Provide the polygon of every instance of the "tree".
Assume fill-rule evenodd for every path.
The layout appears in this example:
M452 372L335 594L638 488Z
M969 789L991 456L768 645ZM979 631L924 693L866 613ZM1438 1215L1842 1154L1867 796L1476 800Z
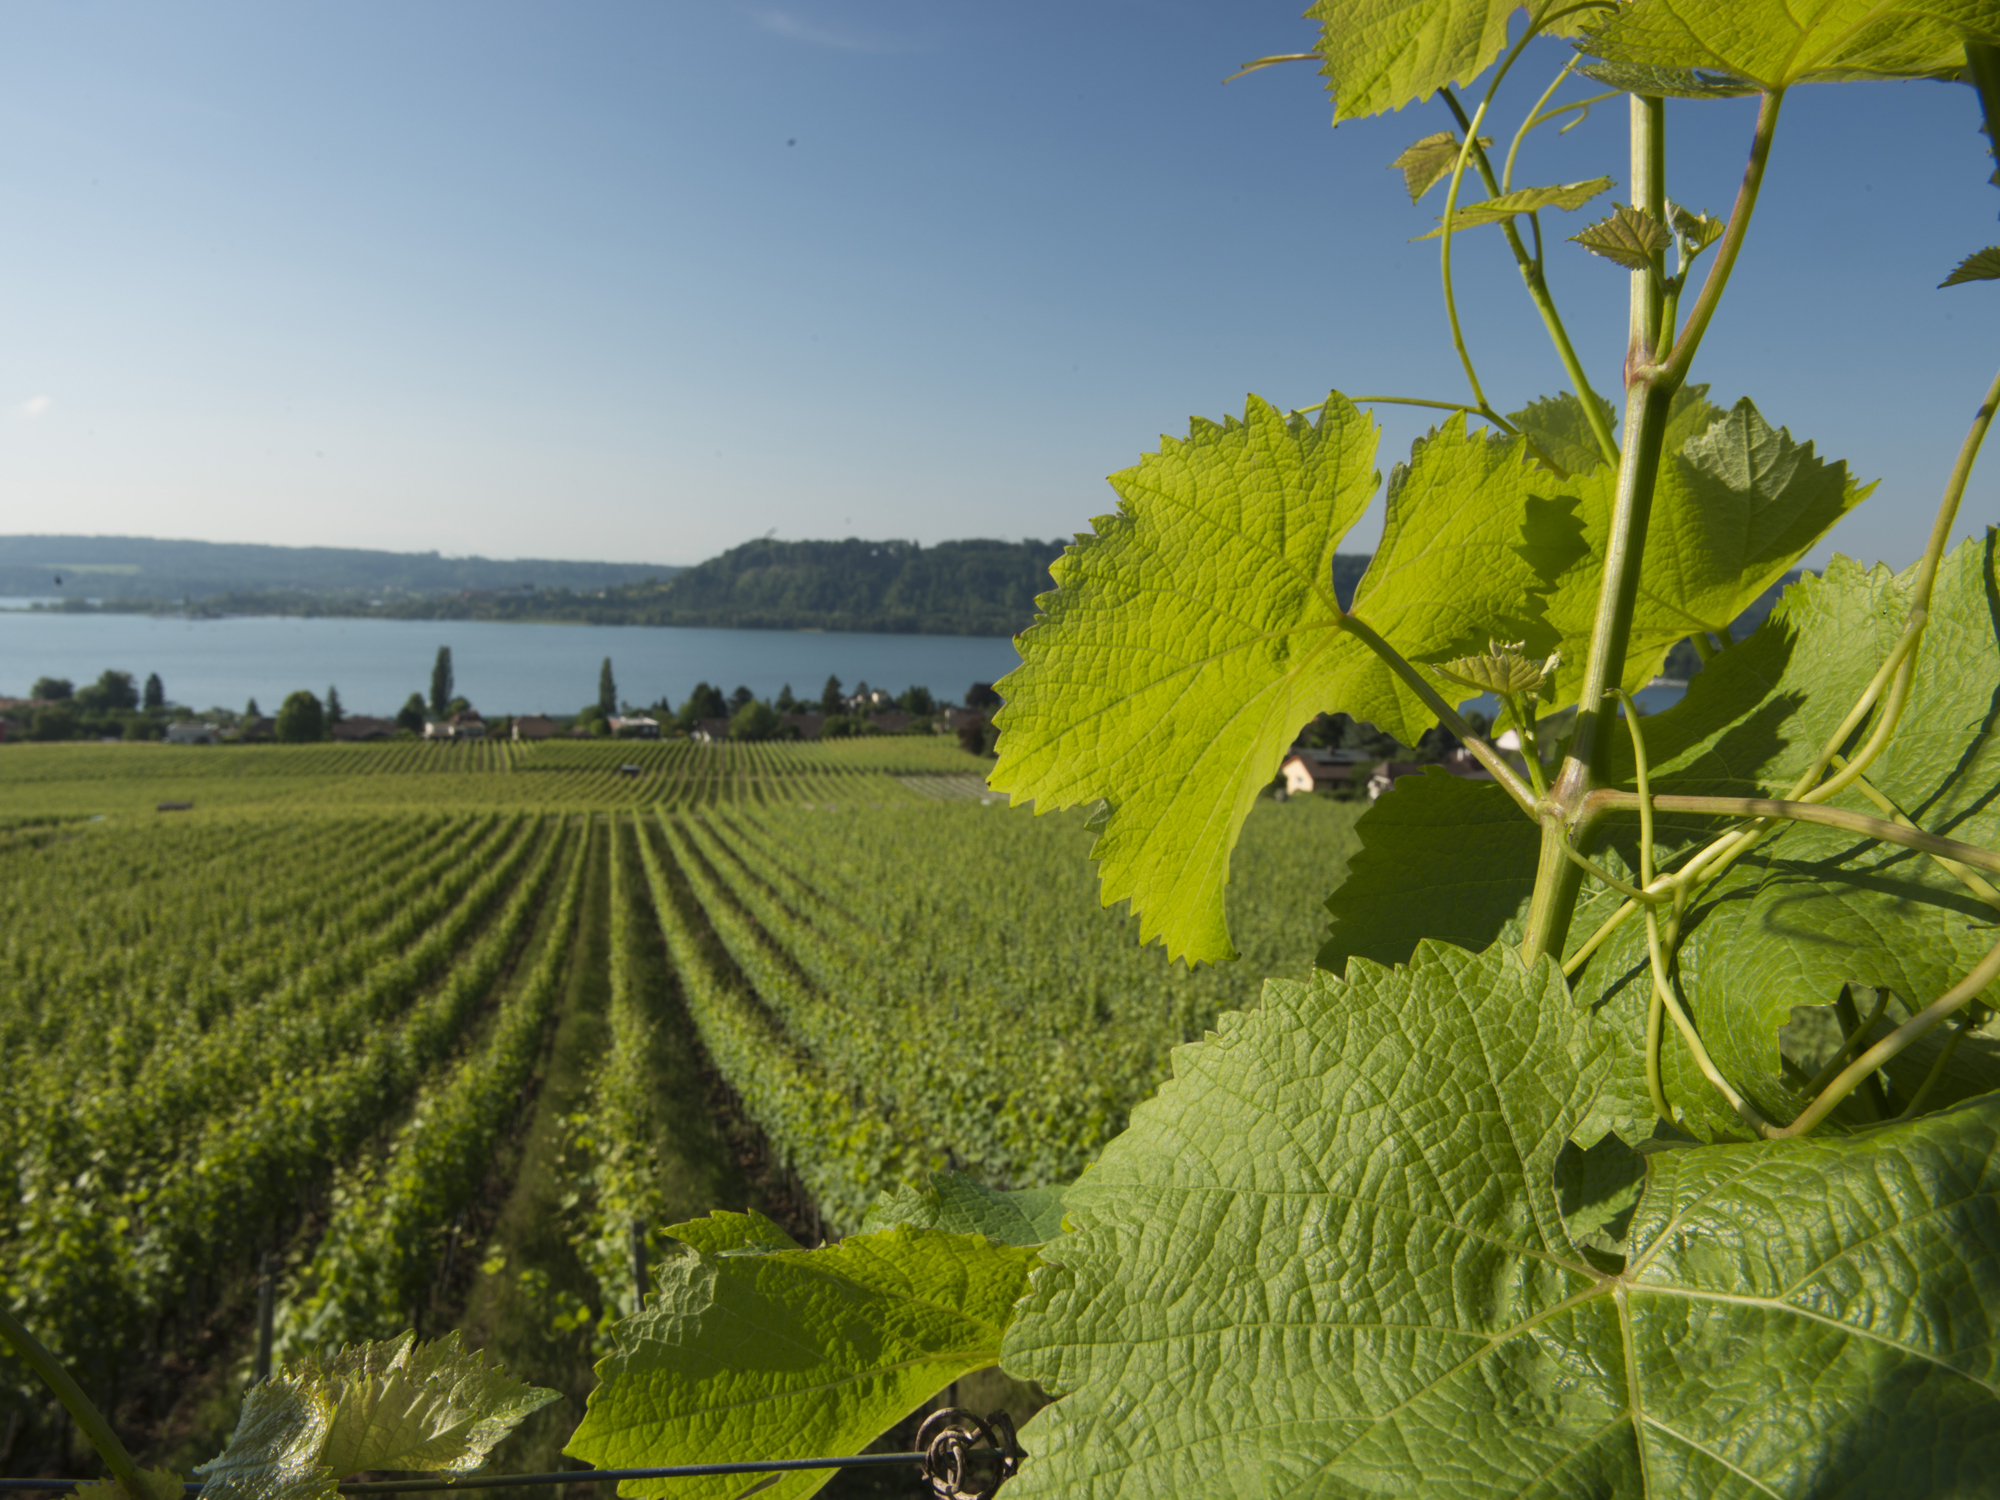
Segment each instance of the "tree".
M325 712L319 699L307 690L297 690L288 695L281 706L274 725L274 737L282 743L309 743L321 741L327 736Z
M72 738L78 729L74 714L67 707L53 706L36 711L31 721L30 736L37 741L58 741Z
M340 723L345 716L342 704L336 687L330 684L326 700L326 723L329 730Z
M753 699L737 708L731 719L729 733L732 740L754 741L770 739L777 731L780 723L777 712L769 704Z
M147 676L144 688L142 707L149 712L164 709L166 701L162 682L158 673L152 673Z
M601 713L608 718L616 714L618 703L611 658L606 655L601 664L598 688L597 705Z
M935 699L926 686L911 685L897 699L898 706L913 716L921 717L930 715L936 711Z
M426 726L426 705L423 696L418 693L412 693L396 716L396 722L401 729L421 734Z
M440 718L445 716L447 706L454 695L454 682L451 650L449 646L440 646L434 664L431 681L430 704L433 713Z
M261 711L256 699L253 695L247 702L243 717L247 720L254 721L262 718Z
M755 700L755 694L745 685L739 685L730 696L728 702L729 712L733 714Z
M991 710L1001 706L1002 700L991 683L975 682L967 692L964 707L982 710Z
M838 677L830 675L823 689L820 701L820 711L830 717L840 713L843 705L842 685Z
M794 696L789 683L785 683L781 688L774 705L776 711L782 714L796 712L799 706L798 700Z
M676 720L681 729L690 731L700 719L727 717L727 705L720 690L703 681L699 683L677 713Z
M68 700L73 696L74 687L70 679L43 676L37 679L30 690L31 699L53 702Z

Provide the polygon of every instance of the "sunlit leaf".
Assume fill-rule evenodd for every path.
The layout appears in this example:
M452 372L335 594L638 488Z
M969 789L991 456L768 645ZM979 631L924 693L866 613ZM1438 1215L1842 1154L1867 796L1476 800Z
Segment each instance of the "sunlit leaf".
M2000 42L2000 9L1990 0L1936 0L1932 3L1885 3L1881 0L1819 0L1803 5L1787 0L1635 0L1593 15L1578 46L1585 54L1617 69L1658 70L1651 76L1657 93L1713 92L1703 87L1660 87L1678 75L1710 73L1765 91L1805 82L1871 78L1957 77L1963 68L1966 41ZM1625 87L1620 74L1586 66L1585 71Z
M1533 24L1566 9L1571 13L1543 27L1551 35L1575 35L1583 16L1558 0L1436 0L1317 0L1305 16L1323 23L1317 49L1335 106L1335 123L1398 109L1430 96L1442 87L1468 82L1486 69L1508 44L1508 24L1515 12L1526 9Z
M877 1232L901 1224L953 1233L977 1233L1004 1244L1032 1247L1044 1243L1062 1233L1062 1188L1052 1187L999 1192L956 1172L934 1172L921 1184L906 1184L892 1193L885 1193L864 1219L863 1232Z
M1671 235L1665 226L1646 212L1620 204L1615 206L1613 215L1590 226L1569 238L1594 253L1614 261L1630 270L1642 271L1652 264L1652 257L1672 244Z
M1539 398L1521 410L1507 414L1510 422L1529 437L1536 449L1560 466L1566 474L1585 474L1605 461L1579 396L1564 391L1554 398ZM1615 415L1609 402L1592 393L1607 425L1615 427Z
M1827 463L1783 429L1772 429L1746 398L1661 459L1622 682L1634 692L1656 674L1672 644L1696 631L1720 632L1767 588L1792 568L1874 486L1855 483L1842 462ZM1572 702L1594 613L1615 498L1616 471L1598 468L1576 485L1582 502L1569 518L1581 526L1580 550L1547 599L1547 618L1566 649L1554 704ZM1689 423L1670 421L1669 442ZM1704 401L1693 409L1697 418L1713 412Z
M2000 279L2000 247L1990 247L1966 257L1953 272L1940 284L1940 288L1973 281Z
M600 1467L654 1467L705 1462L775 1460L855 1453L950 1382L996 1362L1000 1341L1036 1257L1031 1249L1003 1245L977 1234L957 1234L900 1226L814 1250L774 1250L744 1215L729 1215L668 1230L676 1238L710 1247L666 1261L657 1271L657 1294L617 1326L618 1351L600 1362L585 1419L564 1451ZM728 1500L750 1487L779 1500L808 1496L832 1479L832 1471L805 1471L760 1480L755 1476L625 1482L622 1494Z
M1390 165L1392 169L1401 171L1412 202L1417 202L1430 188L1450 174L1458 159L1462 144L1461 138L1452 132L1446 131L1426 136L1405 149ZM1481 138L1481 147L1489 147L1494 143L1489 139Z
M1613 178L1602 177L1584 182L1557 186L1524 188L1481 202L1457 207L1451 217L1453 232L1508 220L1521 213L1548 207L1573 210L1613 186ZM1443 232L1442 220L1439 227L1418 239L1438 238Z
M1112 480L1124 504L1053 566L1059 589L1039 600L1044 616L1017 640L1023 664L1002 683L999 760L990 784L1043 810L1104 802L1097 858L1105 903L1130 899L1146 939L1161 938L1172 955L1210 961L1232 956L1221 905L1229 858L1242 822L1301 725L1323 711L1348 712L1412 743L1436 716L1350 628L1329 586L1335 545L1366 508L1375 486L1373 425L1336 393L1311 426L1252 397L1243 422L1202 423ZM1384 536L1356 590L1352 612L1414 661L1442 660L1483 649L1497 633L1545 654L1554 644L1534 605L1564 561L1522 543L1520 518L1532 495L1556 492L1557 481L1525 459L1525 441L1470 436L1457 416L1421 445L1401 484L1387 497Z
M251 1390L224 1453L193 1472L207 1477L202 1494L210 1500L299 1500L332 1495L334 1482L346 1474L379 1469L460 1472L471 1469L526 1416L559 1397L557 1392L524 1386L479 1354L463 1350L457 1330L431 1343L417 1343L413 1333L392 1341L351 1346L331 1357L300 1360Z
M1689 256L1696 254L1719 238L1726 230L1726 221L1701 212L1691 211L1678 204L1669 201L1667 205L1669 223L1674 234L1684 242Z

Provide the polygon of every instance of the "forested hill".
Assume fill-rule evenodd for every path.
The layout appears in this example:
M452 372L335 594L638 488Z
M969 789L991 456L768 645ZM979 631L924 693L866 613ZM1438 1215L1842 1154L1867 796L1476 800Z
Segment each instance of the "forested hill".
M69 599L100 599L113 604L179 605L184 601L200 603L232 595L367 596L367 600L474 590L591 590L676 574L676 567L649 563L489 559L366 549L239 544L124 536L0 535L0 596Z
M974 540L944 542L927 547L908 541L787 541L760 539L734 548L664 581L630 584L591 595L509 597L434 601L440 613L480 618L765 629L814 629L896 633L1012 635L1033 622L1035 597L1052 587L1049 569L1065 542Z

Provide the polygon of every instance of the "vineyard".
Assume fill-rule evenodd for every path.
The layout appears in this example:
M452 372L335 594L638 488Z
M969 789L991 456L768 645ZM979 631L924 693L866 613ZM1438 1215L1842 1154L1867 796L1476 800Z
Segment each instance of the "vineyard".
M1069 1182L1164 1077L1168 1050L1254 1000L1262 976L1305 974L1319 936L1327 850L1342 848L1352 809L1315 798L1260 807L1237 858L1231 904L1246 963L1190 970L1137 943L1132 919L1099 906L1082 815L1030 818L984 793L980 764L951 745L901 740L833 746L8 747L0 759L9 812L0 880L0 1148L17 1188L0 1199L0 1295L155 1452L213 1450L249 1375L262 1282L280 1359L345 1341L455 1328L573 1399L527 1424L498 1463L547 1468L576 1420L607 1321L631 1310L645 1265L672 1250L661 1228L714 1207L757 1207L807 1238L853 1231L877 1196L931 1167L960 1168L1001 1187ZM6 1365L0 1468L51 1473L74 1461L63 1424L26 1368Z

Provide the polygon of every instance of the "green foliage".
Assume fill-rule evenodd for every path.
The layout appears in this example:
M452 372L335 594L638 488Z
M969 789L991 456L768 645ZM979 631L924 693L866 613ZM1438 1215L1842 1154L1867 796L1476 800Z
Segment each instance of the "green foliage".
M781 727L778 714L770 704L754 699L735 710L730 718L729 735L732 740L755 741L771 739Z
M1666 226L1647 212L1622 204L1615 204L1612 216L1589 226L1570 238L1594 254L1610 259L1629 270L1644 271L1672 242L1672 236Z
M1974 281L2000 279L2000 247L1989 247L1965 258L1941 284L1940 288Z
M274 724L274 736L280 743L299 744L316 742L326 738L327 728L325 712L318 698L308 691L300 690L289 694L282 704Z
M1418 202L1427 191L1448 176L1455 166L1463 147L1461 136L1449 131L1440 131L1424 137L1407 148L1390 164L1391 169L1402 171L1412 203ZM1489 149L1494 142L1483 137L1479 145Z
M807 1252L755 1215L718 1214L668 1231L692 1248L659 1268L655 1297L618 1327L619 1350L601 1362L587 1413L566 1451L599 1467L657 1467L693 1454L727 1454L750 1462L856 1452L932 1392L993 1362L1035 1253L982 1237L900 1225ZM636 1496L734 1497L753 1479L726 1475L712 1479L631 1481L621 1488ZM760 1492L788 1498L809 1495L827 1481L825 1472L775 1475Z
M1907 1495L1912 1462L1964 1479L1996 1415L1991 1320L2000 1182L1991 1161L2000 1108L1989 1100L1900 1128L1880 1143L1801 1141L1651 1154L1621 1263L1592 1263L1566 1231L1555 1186L1556 1158L1605 1078L1617 1040L1570 1000L1551 962L1529 967L1504 948L1475 956L1427 943L1405 971L1352 963L1345 978L1269 984L1263 1006L1176 1055L1175 1077L1065 1198L1073 1233L1044 1248L1032 1295L1007 1337L1007 1367L1068 1395L1026 1429L1022 1496L1263 1495L1280 1487L1333 1495L1808 1493L1837 1470L1846 1494ZM1927 1311L1925 1270L1974 1264L1952 1315ZM1903 1419L1885 1424L1879 1402L1894 1388Z
M618 700L616 686L612 668L611 658L607 656L602 661L598 685L597 706L602 717L610 717L618 712Z
M1611 187L1612 179L1606 177L1568 185L1517 189L1503 195L1480 202L1456 207L1450 219L1453 233L1482 225L1507 222L1517 215L1547 207L1574 210ZM1419 239L1437 238L1443 231L1443 220L1438 227Z
M451 650L449 646L440 646L434 662L431 679L429 705L433 714L441 718L447 714L449 704L454 695L454 680Z
M224 1453L193 1471L207 1477L201 1493L215 1500L332 1500L338 1479L358 1472L388 1470L462 1473L478 1466L492 1447L526 1416L558 1398L558 1392L523 1386L478 1354L464 1351L456 1332L424 1345L411 1332L388 1342L351 1346L326 1359L305 1358L251 1389Z
M1600 13L1587 24L1580 48L1597 62L1584 70L1615 87L1643 86L1645 92L1703 97L1716 91L1715 82L1743 91L1773 90L1804 82L1894 78L1955 78L1963 70L1965 42L2000 43L2000 13L1989 0L1953 0L1920 6L1871 0L1832 0L1809 7L1789 6L1782 0L1638 0Z
M960 1173L933 1173L921 1184L905 1184L879 1200L864 1219L863 1232L883 1231L898 1224L959 1234L977 1234L1006 1245L1034 1247L1056 1238L1062 1231L1062 1189L1047 1187L1000 1193Z
M1317 0L1305 16L1325 23L1317 49L1336 106L1335 123L1394 110L1431 96L1440 88L1469 81L1491 64L1507 44L1509 18L1522 9L1549 34L1571 35L1582 16L1554 0L1392 0ZM1546 21L1565 9L1568 15Z

